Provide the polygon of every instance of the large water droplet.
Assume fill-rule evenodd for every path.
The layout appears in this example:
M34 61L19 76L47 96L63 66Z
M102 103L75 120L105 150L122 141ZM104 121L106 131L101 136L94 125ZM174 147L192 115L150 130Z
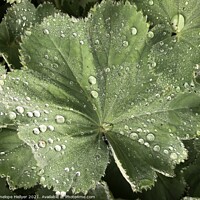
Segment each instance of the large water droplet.
M38 135L40 132L41 131L37 128L34 128L33 131L34 134Z
M131 28L131 33L132 35L136 35L137 33L138 32L136 27L132 27L134 28Z
M33 113L31 112L27 112L27 116L31 118L33 117Z
M171 153L170 156L170 157L172 160L176 160L178 157L179 156L175 153Z
M44 34L49 35L49 30L48 29L44 29L43 32Z
M153 148L154 151L159 152L160 150L160 146L159 145L155 145Z
M65 122L65 118L64 117L60 115L56 115L55 120L58 124L63 124Z
M132 133L131 132L130 137L132 140L137 140L138 138L138 134L136 133Z
M171 21L172 29L177 32L179 32L184 28L185 24L185 19L183 15L179 14L178 14L174 16Z
M127 47L129 45L128 41L123 41L122 46Z
M154 33L151 31L148 32L148 37L151 38L155 37L154 36Z
M151 7L154 3L153 0L149 0L149 4Z
M54 147L55 151L61 151L61 149L62 149L60 145L57 145Z
M89 83L93 85L96 84L96 78L94 76L90 76L88 80Z
M17 112L21 114L24 113L24 108L21 106L17 106L16 109Z
M9 119L12 120L16 119L17 116L15 112L9 112Z
M39 141L38 144L39 147L42 148L46 147L46 142L44 141Z
M45 125L40 125L39 128L41 132L46 132L47 128L47 126Z
M34 110L36 111L33 111L33 115L38 118L41 116L40 112L38 110Z
M146 136L148 141L154 141L155 140L155 136L151 133Z
M98 92L96 91L91 91L91 96L94 98L98 98Z

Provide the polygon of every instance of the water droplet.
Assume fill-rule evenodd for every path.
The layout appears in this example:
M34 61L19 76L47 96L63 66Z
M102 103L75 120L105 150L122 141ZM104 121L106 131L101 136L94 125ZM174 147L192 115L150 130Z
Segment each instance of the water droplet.
M80 172L78 170L76 173L76 176L80 176Z
M141 138L137 141L141 144L144 144L144 139Z
M128 47L129 44L128 41L123 41L122 46L127 47Z
M80 43L82 45L85 43L81 40Z
M42 148L46 147L46 142L44 141L39 141L38 144L39 147Z
M172 160L176 160L178 157L179 156L175 153L171 153L170 156L170 157Z
M40 183L44 183L45 181L45 177L42 176L40 179Z
M45 125L40 125L39 128L41 132L46 132L47 128L47 126Z
M66 145L61 145L61 147L63 150L66 149Z
M16 119L17 116L15 112L9 112L9 119L12 120Z
M88 80L89 83L93 85L96 84L96 78L94 76L90 76Z
M65 191L61 191L60 193L60 197L61 199L65 197L66 196L66 192Z
M165 153L163 154L169 154L169 151L165 149L163 152Z
M52 144L53 143L53 139L51 138L49 138L48 141L49 144Z
M133 27L132 29L131 27L131 33L132 35L136 35L138 31L137 32L137 28Z
M24 108L20 106L17 106L16 109L17 112L21 114L24 113Z
M180 14L178 14L174 16L171 21L172 29L177 32L179 32L184 28L185 22L184 16Z
M38 118L41 116L40 112L38 110L34 110L36 111L33 111L33 115Z
M69 168L67 166L64 170L67 172L69 172Z
M151 7L154 3L153 0L149 0L149 4Z
M56 115L55 120L58 124L61 124L65 122L65 118L64 117L60 115Z
M31 35L31 31L27 30L26 29L25 34L26 36L30 36Z
M27 112L27 116L31 118L33 117L33 113L31 112Z
M148 37L151 38L155 37L154 36L154 33L151 31L148 32Z
M95 40L95 44L98 45L100 43L99 40Z
M43 32L44 34L49 35L49 30L48 29L44 29Z
M131 139L136 140L138 139L138 134L136 133L131 133L130 136Z
M54 147L55 151L61 151L61 149L62 149L60 145L57 145Z
M91 91L91 96L94 98L98 98L98 92L96 91Z
M153 148L154 151L159 152L160 150L160 146L159 145L155 145Z
M48 128L50 131L54 131L55 130L54 126L50 125L49 124Z
M151 133L150 133L146 136L148 141L154 141L155 140L155 136Z
M37 128L34 128L33 131L34 134L38 135L40 132L41 131Z
M74 32L72 35L75 37L77 36L77 33Z

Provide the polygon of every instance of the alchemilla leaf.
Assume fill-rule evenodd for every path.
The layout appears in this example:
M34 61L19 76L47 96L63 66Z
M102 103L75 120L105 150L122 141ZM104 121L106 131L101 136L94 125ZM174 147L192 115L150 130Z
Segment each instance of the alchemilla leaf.
M43 171L40 175L40 183L59 192L71 190L76 193L82 192L86 194L90 188L94 188L105 172L109 159L110 151L122 174L135 192L151 187L156 179L156 172L161 173L167 176L174 176L173 168L187 158L187 151L180 139L194 138L197 132L200 118L199 114L200 110L198 93L186 91L177 91L166 84L159 84L162 78L154 75L153 71L148 71L148 63L150 44L149 40L148 24L142 12L138 12L136 7L128 3L114 3L110 1L104 1L92 10L88 18L84 19L75 19L63 14L57 14L44 19L42 23L31 28L31 34L26 36L22 41L20 53L22 63L28 68L8 74L1 91L2 116L4 120L0 121L1 126L12 124L18 126L18 137L31 148L38 167ZM156 57L154 54L150 54L151 58Z
M0 53L3 54L6 61L8 65L12 68L21 68L21 64L19 58L19 44L21 40L22 34L29 35L31 34L30 28L36 24L37 23L41 23L41 22L45 16L46 17L58 11L50 4L45 4L41 5L37 8L35 8L33 4L28 1L19 1L18 4L13 4L11 8L9 8L7 13L2 21L0 25Z

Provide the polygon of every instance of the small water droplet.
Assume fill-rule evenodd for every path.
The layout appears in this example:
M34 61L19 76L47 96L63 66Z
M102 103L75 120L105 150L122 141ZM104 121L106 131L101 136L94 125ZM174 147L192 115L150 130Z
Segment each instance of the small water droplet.
M96 91L91 91L91 96L94 98L98 98L98 92Z
M153 0L149 0L149 4L151 7L154 3Z
M131 133L130 136L131 139L136 140L138 139L138 134L136 133Z
M24 113L24 108L21 106L17 106L16 109L17 112L21 114Z
M76 176L80 176L80 172L78 170L76 173Z
M50 131L54 131L55 130L54 126L50 125L49 124L48 128Z
M128 47L129 44L128 41L123 41L122 46L127 47Z
M41 131L37 128L34 128L33 131L34 134L38 135L40 132Z
M27 116L31 118L33 117L33 113L31 112L27 112Z
M44 141L39 141L38 144L39 147L42 148L46 147L46 142Z
M154 151L159 152L160 150L160 146L159 145L155 145L153 148Z
M60 145L57 145L54 147L55 151L61 151L61 149L62 149Z
M49 144L52 144L53 143L53 139L51 138L49 138L48 141Z
M49 35L49 30L48 29L44 29L43 32L44 34Z
M163 152L166 154L169 154L169 151L165 149Z
M173 153L170 154L170 158L173 160L175 160L179 157L178 156L177 154L173 152Z
M30 36L31 35L31 31L27 30L26 29L25 34L26 36Z
M66 196L66 192L65 191L61 191L60 193L60 197L61 199L65 197Z
M154 33L151 31L148 32L148 37L151 38L155 37L154 36Z
M148 141L154 141L155 140L155 136L151 133L150 133L146 136Z
M131 28L131 33L132 35L136 35L137 33L138 32L136 27L132 27L134 28Z
M33 111L33 115L38 118L41 116L40 112L38 110L34 110L36 111Z
M16 119L17 116L15 112L9 112L9 119L12 120Z
M82 45L85 43L81 40L80 43Z
M179 14L178 14L174 16L171 21L172 29L177 32L179 32L184 28L185 24L185 19L183 15Z
M141 138L137 141L141 144L144 144L144 139Z
M67 172L69 172L69 168L67 166L64 170Z
M65 122L65 118L64 117L60 115L56 115L55 120L58 124L63 124Z
M40 179L40 183L44 183L45 181L45 177L42 176Z
M93 85L96 84L96 78L94 76L90 76L88 79L88 82Z
M45 125L40 125L39 127L40 131L44 133L45 131L46 133L47 127L46 125Z

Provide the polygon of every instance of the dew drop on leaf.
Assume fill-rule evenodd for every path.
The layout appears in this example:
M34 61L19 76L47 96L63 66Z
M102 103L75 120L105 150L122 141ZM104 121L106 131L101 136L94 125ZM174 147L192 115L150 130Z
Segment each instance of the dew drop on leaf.
M138 134L136 133L131 133L130 136L131 139L136 140L138 139Z
M62 149L60 145L57 145L54 147L55 151L59 151L58 152L62 150L60 149Z
M24 108L20 106L17 106L16 109L17 112L21 114L24 113Z
M159 145L155 145L153 148L154 151L159 152L160 150L160 146Z
M33 131L34 134L38 135L40 132L41 131L37 128L34 128Z
M165 149L163 152L165 153L163 154L169 154L169 151Z
M171 152L170 157L172 160L176 160L178 157L176 153L172 153Z
M154 33L151 31L148 32L148 37L151 38L155 37L154 36Z
M17 116L15 112L9 112L9 119L12 120L16 119Z
M131 33L132 35L136 35L138 31L137 32L137 28L133 27L132 29L131 27Z
M65 118L64 117L60 115L56 115L55 119L56 123L61 124L63 124L65 122Z
M172 29L177 32L180 32L184 27L185 23L185 19L183 15L179 14L178 14L174 16L171 21Z
M122 46L127 47L128 47L129 44L128 41L123 41Z
M96 91L91 91L91 96L94 98L98 98L98 92Z
M88 80L89 83L93 85L96 84L96 78L94 76L90 76Z
M146 136L148 141L154 141L155 140L155 136L151 133Z
M76 176L80 176L80 172L78 170L76 173Z
M69 168L67 166L64 170L64 171L69 172Z
M31 112L27 112L27 116L31 118L32 116L33 118L33 113Z
M43 32L44 34L49 35L49 30L48 29L44 29Z
M36 111L33 111L33 115L38 118L42 115L41 114L38 110L34 110Z
M44 141L39 141L38 144L39 147L42 148L46 147L46 142Z
M52 144L53 143L53 139L51 138L49 138L48 141L49 144Z
M54 131L55 130L54 126L50 125L49 124L48 128L50 131Z
M144 144L144 139L141 138L137 141L141 144Z
M46 132L47 128L47 126L45 125L40 125L39 128L41 132Z
M151 7L154 3L153 0L149 0L149 4Z

